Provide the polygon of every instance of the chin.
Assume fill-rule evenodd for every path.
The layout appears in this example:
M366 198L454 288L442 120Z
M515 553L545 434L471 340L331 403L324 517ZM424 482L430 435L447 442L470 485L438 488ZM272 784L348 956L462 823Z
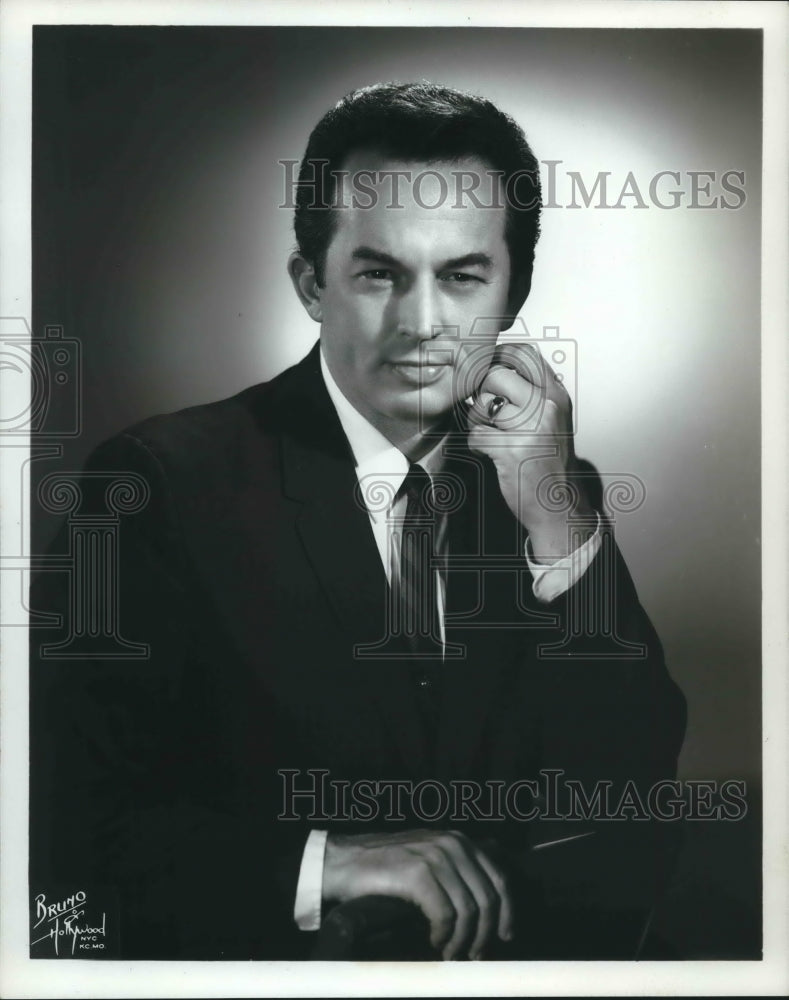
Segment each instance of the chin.
M404 419L420 421L429 427L448 415L458 403L455 397L444 392L435 392L429 387L394 399L388 411L397 419Z

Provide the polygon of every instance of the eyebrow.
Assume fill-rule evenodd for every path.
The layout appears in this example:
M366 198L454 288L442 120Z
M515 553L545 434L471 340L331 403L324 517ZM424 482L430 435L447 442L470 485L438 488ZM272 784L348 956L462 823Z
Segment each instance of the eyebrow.
M444 261L438 270L449 270L466 267L479 267L488 269L493 267L493 260L488 254L481 252L472 252L461 256ZM401 262L391 255L387 253L368 246L361 246L354 249L351 255L351 260L372 261L392 267L403 268Z

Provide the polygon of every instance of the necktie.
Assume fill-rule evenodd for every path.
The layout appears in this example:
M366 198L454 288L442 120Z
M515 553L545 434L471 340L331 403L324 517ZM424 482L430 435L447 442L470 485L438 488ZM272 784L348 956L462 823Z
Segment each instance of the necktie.
M442 651L441 633L438 616L436 573L433 563L438 528L433 495L433 485L429 475L419 464L411 463L401 490L407 497L406 511L402 527L400 554L399 597L400 629L414 658L441 657Z
M431 477L420 465L412 463L401 489L407 498L405 517L402 526L398 591L399 623L401 634L406 642L407 654L411 662L411 676L417 692L417 703L423 719L426 761L434 761L440 713L441 661L443 650L438 613L438 597L435 568L432 564L437 547L438 522Z

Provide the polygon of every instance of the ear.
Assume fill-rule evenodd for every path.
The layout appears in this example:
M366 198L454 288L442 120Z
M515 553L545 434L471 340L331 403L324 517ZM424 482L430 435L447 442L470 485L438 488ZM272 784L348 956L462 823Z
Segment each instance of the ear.
M321 290L317 283L314 266L298 252L293 252L288 259L287 269L297 295L310 317L317 322L322 322Z

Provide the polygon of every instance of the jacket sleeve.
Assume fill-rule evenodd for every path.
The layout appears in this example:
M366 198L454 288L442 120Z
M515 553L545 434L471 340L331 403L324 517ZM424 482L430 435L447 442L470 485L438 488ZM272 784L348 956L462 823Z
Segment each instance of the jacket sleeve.
M666 803L666 794L654 792L674 779L686 724L685 698L667 671L662 644L640 601L610 525L603 520L600 549L583 575L566 592L534 608L551 616L552 624L528 630L526 648L518 670L522 693L516 704L527 707L534 731L522 772L538 781L540 817L529 825L528 837L510 827L511 845L522 871L536 884L549 905L581 912L590 909L602 916L625 910L647 912L665 888L681 838L681 813L670 823L655 812ZM584 917L586 932L595 923Z
M553 615L553 624L532 634L531 670L541 708L540 754L544 767L563 770L589 782L609 780L620 786L631 779L644 792L657 780L674 778L685 729L685 699L667 670L662 644L642 605L610 525L604 522L601 528L601 548L577 583L540 609Z
M42 571L31 587L31 609L60 616L61 628L31 627L31 886L107 886L117 899L121 958L222 958L287 957L291 937L299 934L293 924L293 905L305 835L290 830L286 837L255 803L242 802L216 778L233 765L211 740L212 710L202 679L224 665L211 662L202 643L200 598L179 531L178 518L161 463L138 439L123 434L94 451L80 480L80 500L51 549L67 569ZM107 516L108 484L127 482L115 499L115 515ZM140 489L144 503L128 504L129 490Z

